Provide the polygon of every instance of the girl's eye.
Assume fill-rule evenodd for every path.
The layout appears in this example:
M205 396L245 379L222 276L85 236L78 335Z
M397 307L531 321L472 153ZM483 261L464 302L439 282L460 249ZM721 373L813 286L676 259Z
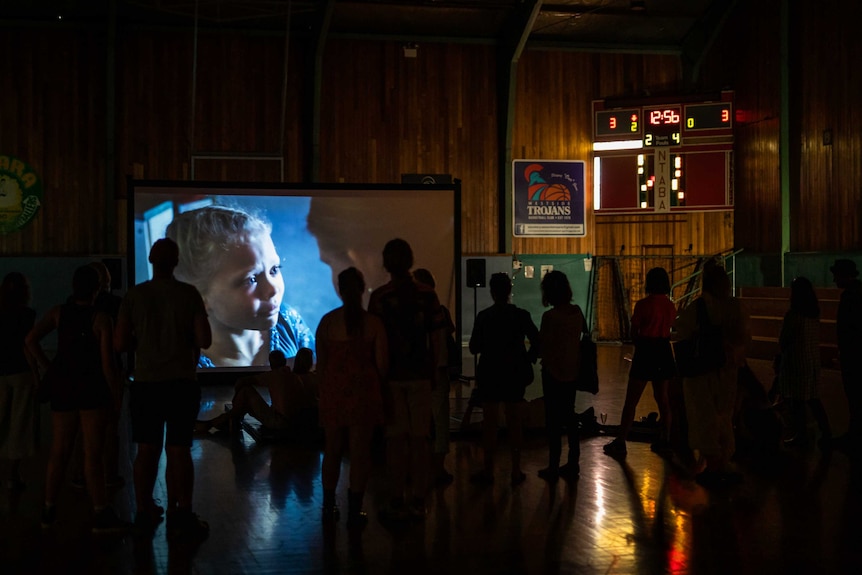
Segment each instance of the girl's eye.
M282 266L280 265L276 265L271 268L270 267L270 272L269 272L271 277L276 277L280 275Z
M247 285L253 285L257 283L257 279L256 276L249 276L244 280L244 284Z

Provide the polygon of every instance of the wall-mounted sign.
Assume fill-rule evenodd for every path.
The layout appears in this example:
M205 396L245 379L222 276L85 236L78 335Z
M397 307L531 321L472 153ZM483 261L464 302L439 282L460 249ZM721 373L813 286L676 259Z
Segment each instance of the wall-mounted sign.
M6 233L19 230L31 221L40 207L42 198L42 184L34 170L24 162L12 156L0 155L0 233Z
M516 237L546 237L585 236L585 162L578 161L514 160L513 165L513 232Z

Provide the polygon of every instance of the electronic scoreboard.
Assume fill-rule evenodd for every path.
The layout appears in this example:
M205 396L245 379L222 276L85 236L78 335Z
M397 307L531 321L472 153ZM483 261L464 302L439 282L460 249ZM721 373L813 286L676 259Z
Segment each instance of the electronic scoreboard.
M734 112L732 91L725 91L707 96L679 98L647 98L639 100L599 100L593 102L594 206L597 211L629 212L633 213L729 209L733 202L732 167Z

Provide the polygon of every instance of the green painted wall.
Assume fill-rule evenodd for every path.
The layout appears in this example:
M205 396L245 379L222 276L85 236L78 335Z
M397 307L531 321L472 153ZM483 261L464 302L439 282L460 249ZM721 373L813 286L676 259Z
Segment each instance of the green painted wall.
M841 258L852 259L862 270L862 253L856 252L800 252L786 254L784 269L784 285L789 285L795 277L804 276L811 280L816 287L833 287L832 275L829 269L836 259ZM779 254L750 254L743 252L736 256L736 286L781 286L780 258Z
M529 311L537 328L540 324L542 315L547 309L541 304L541 291L540 287L543 264L568 275L573 291L573 302L579 305L586 313L590 276L589 272L585 271L584 260L588 254L547 255L521 254L515 256L507 255L480 257L462 257L462 278L466 278L466 259L484 259L486 263L486 286L474 289L466 286L461 287L462 301L461 330L462 341L466 344L469 340L472 329L475 310L479 311L493 304L487 283L493 273L504 272L509 274L513 282L512 303ZM528 266L533 266L533 278L525 277ZM514 269L513 261L520 261L520 269Z

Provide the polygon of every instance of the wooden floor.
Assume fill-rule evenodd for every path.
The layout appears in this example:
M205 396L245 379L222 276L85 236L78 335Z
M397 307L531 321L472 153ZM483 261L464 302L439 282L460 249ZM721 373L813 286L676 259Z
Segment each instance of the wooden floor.
M862 568L862 546L858 535L862 500L859 463L841 452L787 449L772 462L740 464L744 483L730 490L706 490L695 483L678 461L662 459L644 442L630 442L628 457L621 462L603 455L605 436L583 438L580 481L549 485L535 475L546 463L547 452L540 434L530 436L523 458L528 480L516 489L509 486L505 443L498 461L500 481L485 489L472 485L467 478L482 462L475 435L453 438L448 464L457 477L453 485L430 492L427 520L390 530L377 520L377 510L385 499L386 481L383 466L377 463L365 502L372 521L360 535L348 533L343 521L328 531L321 525L321 453L316 449L256 443L246 434L237 439L220 434L195 440L196 509L213 526L209 539L197 547L167 543L163 524L152 537L94 537L89 532L90 514L85 493L66 485L59 501L58 525L46 532L39 525L45 454L23 466L28 488L20 494L0 493L0 573L229 573L546 574L677 573L681 574L858 573ZM597 396L579 397L577 411L590 407L610 425L619 421L631 348L604 344L599 348L602 389ZM847 424L839 388L833 377L824 398L838 433ZM220 412L232 393L230 387L205 387L202 417ZM114 503L124 519L132 518L133 487L129 485L114 494ZM638 420L655 409L648 389L637 414ZM452 393L454 429L466 403ZM130 450L125 451L123 474L130 483ZM339 485L339 503L346 509L346 485ZM160 478L155 495L165 501L165 484ZM531 398L541 393L537 382L528 391ZM769 368L758 363L759 374Z

